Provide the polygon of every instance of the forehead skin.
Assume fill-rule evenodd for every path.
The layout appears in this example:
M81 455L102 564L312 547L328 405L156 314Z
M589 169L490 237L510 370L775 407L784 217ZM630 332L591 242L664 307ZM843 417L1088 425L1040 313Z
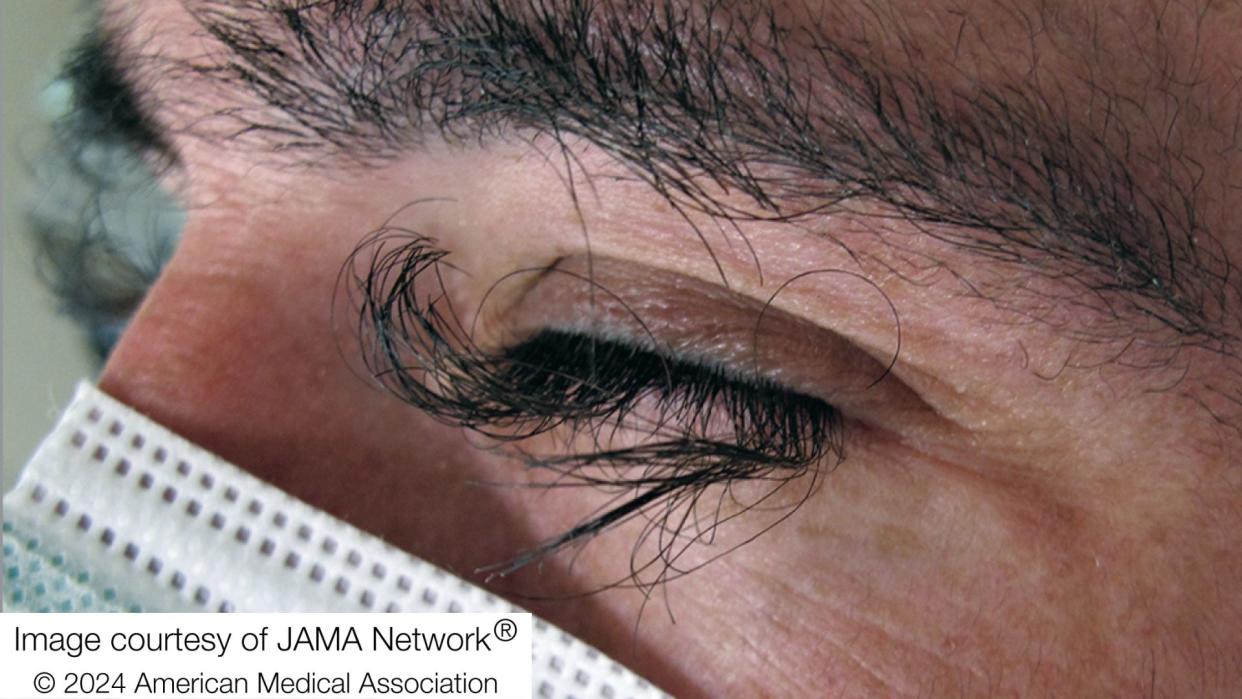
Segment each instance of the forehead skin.
M856 207L804 222L760 221L743 224L755 254L700 212L689 217L709 231L732 291L762 302L784 281L813 269L849 269L791 285L773 305L840 335L883 362L895 351L891 308L901 316L901 352L893 373L935 417L916 424L859 407L861 426L844 462L797 515L771 534L667 588L677 623L649 609L634 633L644 600L621 592L534 604L535 609L680 695L891 695L1098 694L1232 695L1239 687L1239 530L1239 380L1231 337L1238 313L1234 292L1210 295L1220 332L1211 343L1185 341L1130 311L1097 343L1084 342L1082 329L1097 327L1098 305L1063 309L1065 281L995 262L921 231L883 206L864 200ZM722 277L683 218L602 146L580 136L572 150L595 188L575 204L568 196L557 147L519 130L479 146L426 139L358 168L316 151L309 160L275 150L279 137L221 139L219 114L238 104L271 123L290 123L261 96L159 65L223 66L231 56L175 1L112 4L105 20L137 67L130 71L182 159L170 178L191 204L183 245L115 352L100 382L105 389L188 437L333 514L466 576L572 524L593 496L574 502L517 490L469 487L519 472L514 464L358 381L330 316L337 274L360 237L414 199L441 198L405 212L402 224L438 238L467 276L449 289L468 308L503 274L583 252L583 228L590 229L592 252L718 284ZM1021 11L1009 4L782 4L773 9L785 27L808 27L867 52L892 75L913 70L957 96L962 118L983 91L1029 95L1088 144L1119 154L1143 188L1169 202L1193 200L1201 249L1213 251L1216 277L1242 254L1230 215L1237 205L1238 48L1235 5L1044 3ZM624 566L633 543L618 537L522 577L486 582L501 594L583 590ZM731 190L718 195L742 208L754 206ZM1032 298L1052 299L1040 312L1023 314Z

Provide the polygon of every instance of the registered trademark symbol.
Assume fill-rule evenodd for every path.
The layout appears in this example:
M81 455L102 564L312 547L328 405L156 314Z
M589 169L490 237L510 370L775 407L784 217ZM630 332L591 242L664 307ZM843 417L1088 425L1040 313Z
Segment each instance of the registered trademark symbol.
M517 634L517 626L514 621L506 618L497 621L494 627L494 632L497 638L502 641L509 641L514 639Z

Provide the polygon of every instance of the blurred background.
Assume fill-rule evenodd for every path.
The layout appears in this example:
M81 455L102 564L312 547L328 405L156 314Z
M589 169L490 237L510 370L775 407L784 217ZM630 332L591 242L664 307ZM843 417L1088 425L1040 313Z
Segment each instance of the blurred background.
M2 423L0 437L3 447L3 488L7 492L17 479L18 472L71 396L77 380L94 376L94 362L82 332L68 319L58 314L54 297L37 281L34 264L35 253L22 216L27 202L39 194L30 178L30 164L47 138L46 116L52 108L44 88L55 74L61 57L83 28L89 15L82 0L0 0L0 45L2 52L0 95L3 130L3 176L0 205L3 215Z

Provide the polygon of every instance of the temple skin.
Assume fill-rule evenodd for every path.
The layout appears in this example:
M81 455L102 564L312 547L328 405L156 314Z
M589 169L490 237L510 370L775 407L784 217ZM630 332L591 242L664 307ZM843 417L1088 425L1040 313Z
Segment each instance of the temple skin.
M590 196L571 199L552 143L515 138L472 148L431 143L364 170L281 167L263 152L218 146L183 129L170 130L182 164L168 177L191 211L182 243L114 352L101 379L102 389L254 474L402 548L522 602L678 696L1236 696L1242 688L1242 483L1235 457L1242 448L1238 359L1222 350L1131 340L1142 330L1089 344L1064 328L1091 325L1091 308L1054 309L1066 322L1034 322L1021 305L1032 297L1060 299L1058 282L979 262L970 253L864 209L830 213L805 226L755 220L741 227L754 252L727 231L710 259L680 213L644 183L608 177L623 172L611 155L586 140L570 144L594 186ZM636 527L621 528L581 550L500 579L477 572L571 526L609 496L586 490L550 491L480 485L537 478L504 451L483 450L460 429L434 421L360 378L360 349L340 306L338 273L361 238L389 220L434 238L459 271L446 277L448 293L484 336L505 337L508 323L569 323L578 307L520 284L492 286L507 273L586 256L612 261L636 281L610 284L626 299L665 315L667 328L705 327L702 344L727 344L728 319L750 299L837 336L882 366L899 350L889 378L900 391L839 397L849 425L845 459L794 514L758 540L656 590L650 599L627 588L579 595L627 575ZM1169 7L1160 31L1147 4L1109 5L1088 50L1072 8L1037 35L1005 6L920 3L859 12L790 3L778 8L785 22L823 22L826 14L855 19L894 13L908 18L906 48L950 83L1064 80L1069 102L1085 62L1133 108L1116 117L1169 125L1168 91L1152 90L1149 57L1195 66L1199 87L1185 89L1186 116L1134 147L1156 149L1171 141L1203 167L1205 219L1231 260L1242 255L1226 215L1239 204L1234 149L1223 147L1238 101L1224 96L1238 77L1235 6ZM108 19L145 52L210 56L211 45L177 2L151 1L113 8ZM773 353L779 374L830 395L833 370L815 365L813 348ZM222 95L163 95L187 113L220 111Z

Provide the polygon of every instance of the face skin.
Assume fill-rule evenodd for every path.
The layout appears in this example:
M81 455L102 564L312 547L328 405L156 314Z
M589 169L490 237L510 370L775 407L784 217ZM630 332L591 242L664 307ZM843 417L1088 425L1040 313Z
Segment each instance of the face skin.
M1041 125L1025 161L1009 169L1011 195L1042 161L1030 154L1080 155L1089 164L1123 164L1133 181L1117 211L1166 212L1166 235L1116 215L1119 242L1140 252L1108 272L1062 226L1007 239L910 214L931 195L871 193L801 216L774 216L743 190L698 176L699 189L723 209L674 205L597 134L501 128L486 138L451 138L429 126L359 163L326 143L274 151L298 132L288 113L203 69L193 76L150 66L226 67L237 56L179 2L118 3L103 13L141 102L178 157L165 180L188 204L181 245L107 363L101 388L179 433L310 503L533 609L678 696L1235 696L1242 689L1242 445L1237 279L1220 273L1242 257L1229 214L1240 204L1236 131L1239 13L1231 3L1207 7L1120 2L1088 12L1053 4L1023 13L1003 3L780 4L760 13L799 38L779 55L794 66L809 104L862 110L839 95L852 78L831 79L807 56L807 36L866 51L876 71L936 86L942 117L1001 130L1005 123ZM525 468L512 450L435 419L368 381L355 311L338 275L366 235L386 225L432 238L453 268L443 270L443 290L485 351L501 351L542 328L572 328L640 339L646 331L686 359L770 378L788 389L832 403L844 417L842 459L830 458L752 513L726 501L723 512L740 515L680 562L702 563L774 524L764 535L688 575L643 589L590 593L629 574L644 520L505 576L480 573L574 526L612 497L591 488L542 489L495 484L548 483L548 474ZM993 212L1007 189L944 185L960 209ZM518 443L536 454L581 449L580 438L554 432ZM987 94L1027 106L992 124L980 118ZM792 190L808 182L804 171L751 163ZM228 110L285 131L238 135ZM1059 212L1110 210L1080 203L1081 188L1061 193ZM996 162L1021 160L1021 151L997 137ZM743 504L766 492L754 483L735 486ZM917 141L935 131L910 116ZM1168 275L1136 288L1141 270ZM1069 129L1073 149L1049 137Z

